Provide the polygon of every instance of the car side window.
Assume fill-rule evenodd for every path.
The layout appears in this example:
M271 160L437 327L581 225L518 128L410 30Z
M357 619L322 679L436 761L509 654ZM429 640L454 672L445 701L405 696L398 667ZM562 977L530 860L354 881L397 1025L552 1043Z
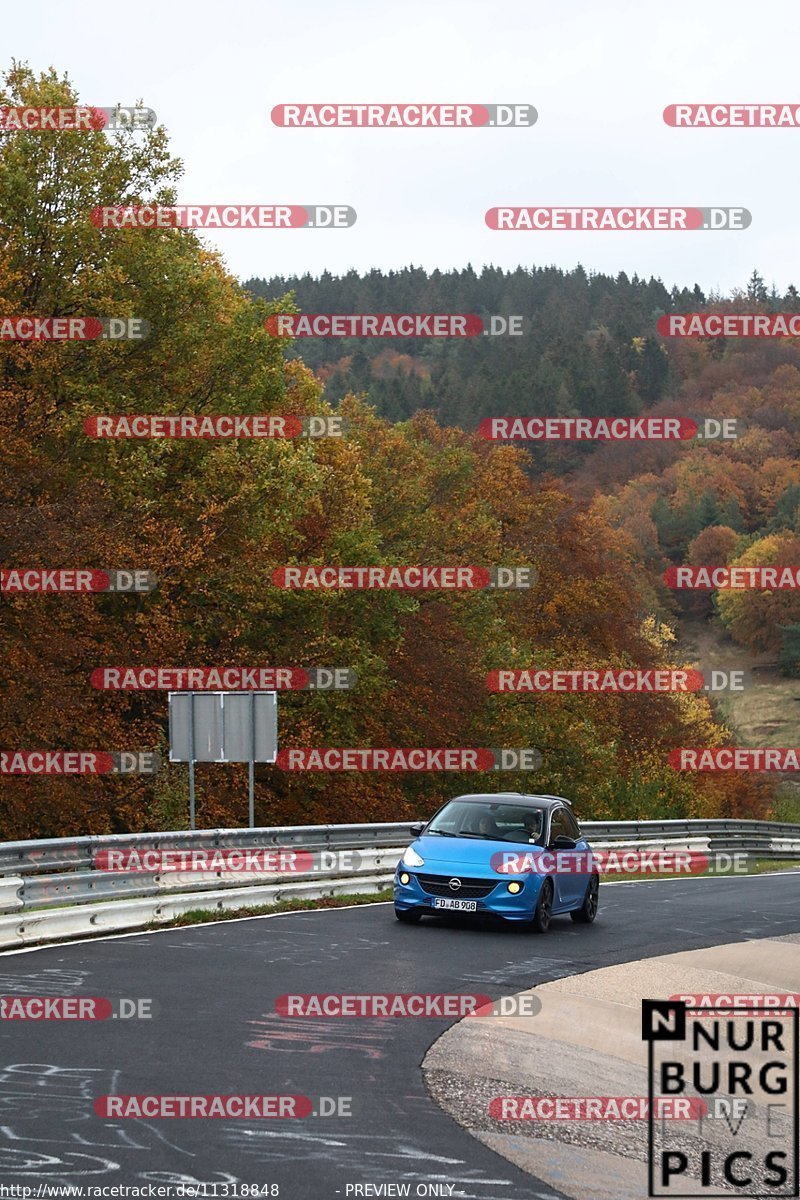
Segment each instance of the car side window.
M580 839L581 835L579 826L573 814L569 810L561 809L565 822L567 835L576 841Z
M553 842L557 837L562 836L571 837L573 836L568 827L566 821L567 812L562 808L557 808L551 813L550 841Z

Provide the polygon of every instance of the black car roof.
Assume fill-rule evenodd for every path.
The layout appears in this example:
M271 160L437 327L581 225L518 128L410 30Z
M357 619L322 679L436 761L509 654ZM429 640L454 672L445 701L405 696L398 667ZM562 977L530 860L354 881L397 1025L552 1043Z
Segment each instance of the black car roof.
M562 797L558 797L547 795L537 795L507 792L508 793L481 793L461 795L453 798L455 800L473 802L518 802L527 803L531 808L548 809L564 804L571 809L571 802Z

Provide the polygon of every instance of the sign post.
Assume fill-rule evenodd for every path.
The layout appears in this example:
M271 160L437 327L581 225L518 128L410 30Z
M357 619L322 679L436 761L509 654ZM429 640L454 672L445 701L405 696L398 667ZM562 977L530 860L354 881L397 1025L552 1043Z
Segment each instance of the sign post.
M169 762L187 762L189 767L189 801L190 829L195 830L195 762L229 763L247 762L249 767L249 827L254 828L254 768L256 762L275 763L277 754L277 692L169 692Z
M255 698L254 693L250 692L250 717L251 743L253 747L253 753L250 758L248 766L249 808L249 828L254 828L254 775L256 734L255 711Z
M194 714L193 693L190 692L188 725L189 777L190 830L194 830L196 826L195 815L195 761L194 754L195 750L194 743ZM170 759L172 759L172 726L170 721ZM170 692L168 701L172 701L172 696ZM170 707L170 716L172 711Z

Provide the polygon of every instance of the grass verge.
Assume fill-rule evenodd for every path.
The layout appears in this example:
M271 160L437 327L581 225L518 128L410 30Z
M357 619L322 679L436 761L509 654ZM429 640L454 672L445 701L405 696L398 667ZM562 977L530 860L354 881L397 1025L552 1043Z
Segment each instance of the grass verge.
M376 893L334 896L317 899L290 899L269 905L254 905L222 910L193 909L168 922L152 922L145 929L159 929L209 923L288 912L355 906L359 905L391 902L393 898L392 888L388 888ZM727 874L710 871L693 875L676 875L631 874L620 877L615 874L601 877L601 883L647 881L655 882L669 878L698 878L706 876L727 877ZM759 859L751 863L747 874L760 874L789 869L800 870L800 864L796 861L780 861L768 859Z
M391 901L393 896L392 889L388 888L374 893L333 896L316 899L292 898L267 905L254 905L218 910L192 909L167 922L151 922L144 929L160 929L207 923L287 912L345 907Z
M600 883L648 881L658 881L664 879L687 879L709 877L717 877L722 878L731 877L740 873L707 870L700 872L676 872L667 874L641 873L617 873L601 874ZM791 869L800 870L800 862L793 860L756 859L748 863L748 869L745 875L755 875Z

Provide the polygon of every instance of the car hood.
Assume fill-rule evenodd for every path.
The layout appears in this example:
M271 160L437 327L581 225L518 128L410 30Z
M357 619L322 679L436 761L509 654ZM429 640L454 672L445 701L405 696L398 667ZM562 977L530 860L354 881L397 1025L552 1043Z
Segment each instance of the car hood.
M466 839L423 835L412 843L414 849L424 860L424 867L414 868L424 873L458 872L463 874L477 876L495 873L491 863L492 856L502 851L513 851L523 854L528 852L541 853L543 848L532 843L514 843L504 840Z

